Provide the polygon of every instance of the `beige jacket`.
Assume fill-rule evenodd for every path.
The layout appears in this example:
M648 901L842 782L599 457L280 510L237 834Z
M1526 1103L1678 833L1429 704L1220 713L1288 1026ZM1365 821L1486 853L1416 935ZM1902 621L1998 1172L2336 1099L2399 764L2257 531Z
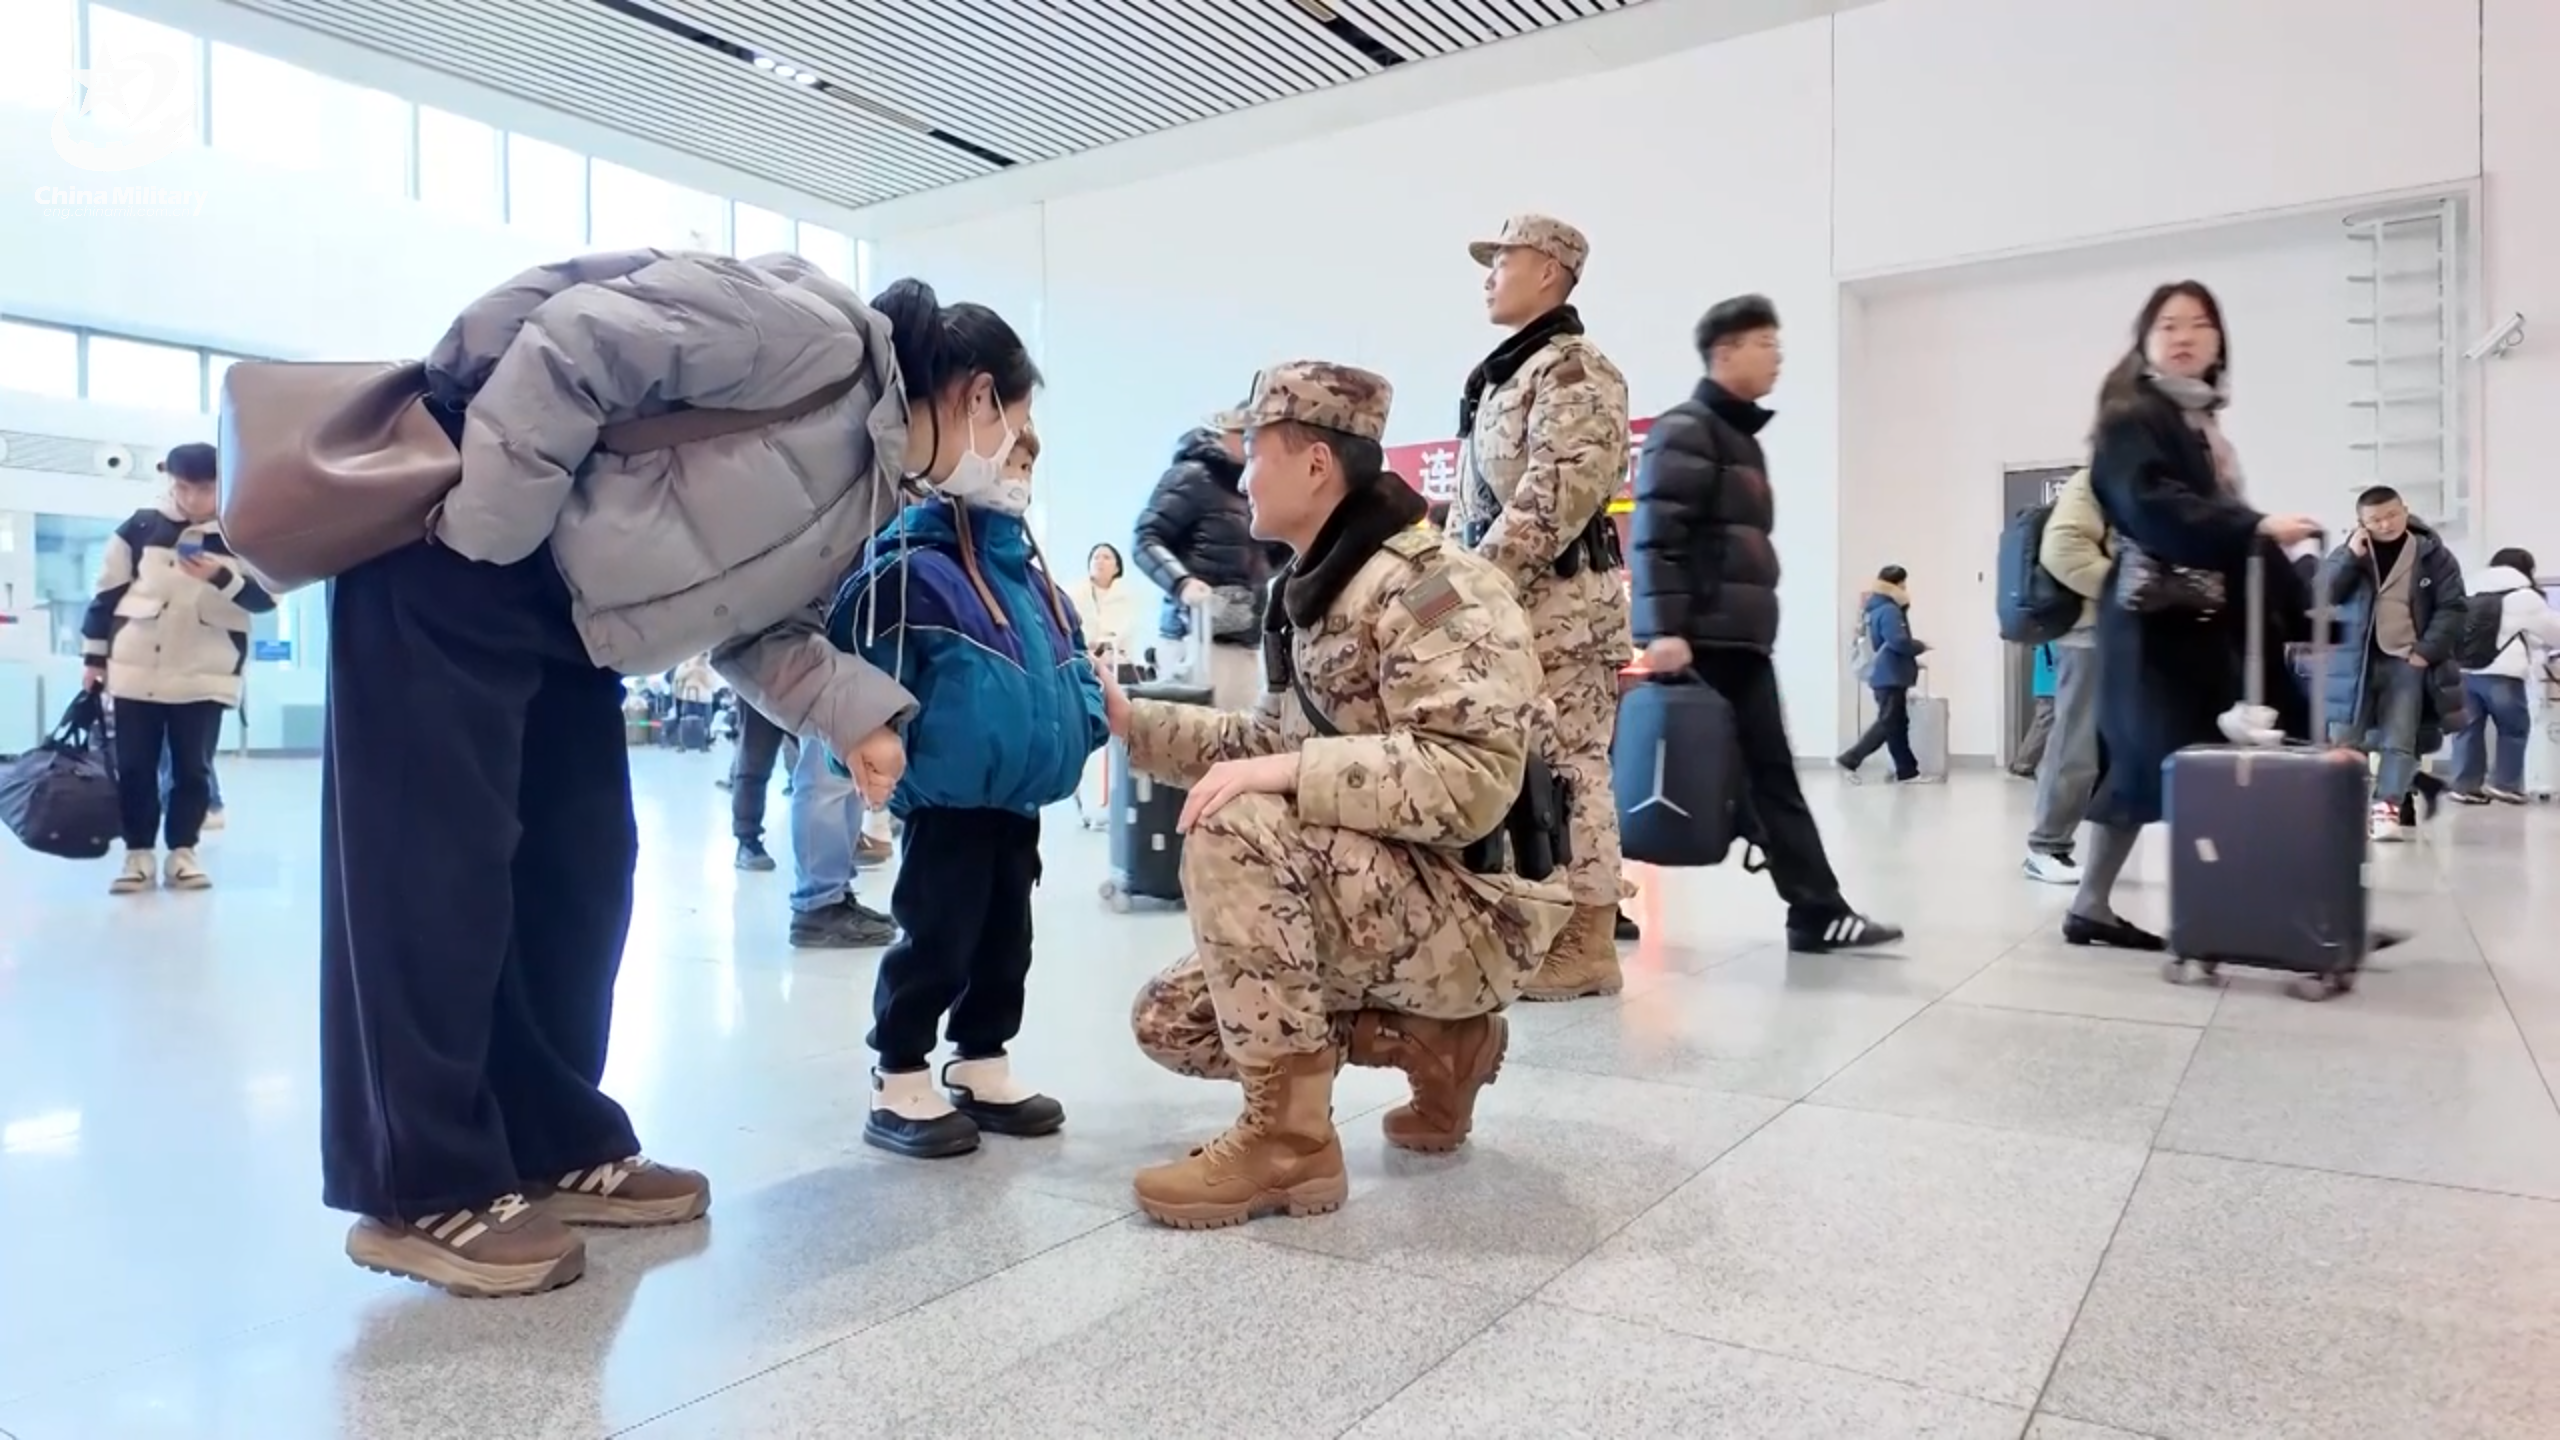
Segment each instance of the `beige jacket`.
M2096 499L2087 468L2075 473L2058 493L2041 539L2040 564L2068 589L2084 597L2082 614L2074 630L2087 630L2096 622L2099 602L2113 564L2116 541Z

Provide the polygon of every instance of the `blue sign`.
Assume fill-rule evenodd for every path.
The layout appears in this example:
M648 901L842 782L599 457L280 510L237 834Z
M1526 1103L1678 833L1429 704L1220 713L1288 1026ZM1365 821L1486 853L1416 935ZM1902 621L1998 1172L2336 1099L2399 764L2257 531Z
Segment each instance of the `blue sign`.
M268 640L253 640L252 659L262 662L290 662L293 655L293 645L291 641Z

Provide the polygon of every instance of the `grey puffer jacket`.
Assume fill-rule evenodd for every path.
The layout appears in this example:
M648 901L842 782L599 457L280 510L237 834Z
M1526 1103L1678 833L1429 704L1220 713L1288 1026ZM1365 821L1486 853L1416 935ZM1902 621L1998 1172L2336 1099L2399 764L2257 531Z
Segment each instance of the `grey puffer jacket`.
M575 623L595 663L628 674L656 673L706 649L735 690L790 733L820 737L841 755L915 704L895 680L825 640L821 603L898 503L908 420L888 323L840 283L792 255L742 261L704 254L632 251L582 257L528 271L466 308L427 362L435 401L464 411L461 479L443 507L437 538L461 555L489 563L516 563L548 543L572 596ZM852 375L852 392L801 419L649 453L621 457L595 450L602 426L688 407L746 411L785 407Z

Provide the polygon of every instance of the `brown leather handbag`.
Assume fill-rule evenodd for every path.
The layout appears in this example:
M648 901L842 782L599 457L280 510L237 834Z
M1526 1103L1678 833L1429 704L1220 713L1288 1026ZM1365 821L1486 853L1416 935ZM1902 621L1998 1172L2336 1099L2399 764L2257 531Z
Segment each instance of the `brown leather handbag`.
M459 449L424 405L429 386L423 362L239 362L225 373L219 427L223 535L230 549L275 593L324 580L432 535L437 510L461 477ZM595 449L612 454L637 454L797 420L838 401L856 388L858 374L822 388L792 404L763 410L686 409L603 426Z
M428 390L424 363L415 361L346 363L240 362L225 373L218 434L224 540L271 591L281 592L330 577L429 536L433 512L460 478L460 452L423 405Z

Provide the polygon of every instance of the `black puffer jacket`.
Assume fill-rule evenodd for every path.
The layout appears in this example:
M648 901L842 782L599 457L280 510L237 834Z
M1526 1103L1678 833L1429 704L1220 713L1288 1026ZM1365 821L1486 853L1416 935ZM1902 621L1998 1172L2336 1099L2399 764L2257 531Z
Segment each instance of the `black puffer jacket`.
M1246 586L1261 594L1275 569L1270 549L1250 533L1249 507L1240 490L1242 467L1224 451L1218 432L1204 427L1185 434L1177 445L1172 465L1160 480L1135 526L1134 549L1140 569L1166 593L1159 633L1173 639L1188 635L1189 613L1175 597L1184 580L1195 578L1213 587Z
M1691 397L1659 418L1645 437L1635 487L1632 572L1633 629L1638 644L1675 636L1698 648L1741 648L1769 654L1778 635L1780 563L1772 540L1774 500L1756 433L1774 416L1707 379Z

